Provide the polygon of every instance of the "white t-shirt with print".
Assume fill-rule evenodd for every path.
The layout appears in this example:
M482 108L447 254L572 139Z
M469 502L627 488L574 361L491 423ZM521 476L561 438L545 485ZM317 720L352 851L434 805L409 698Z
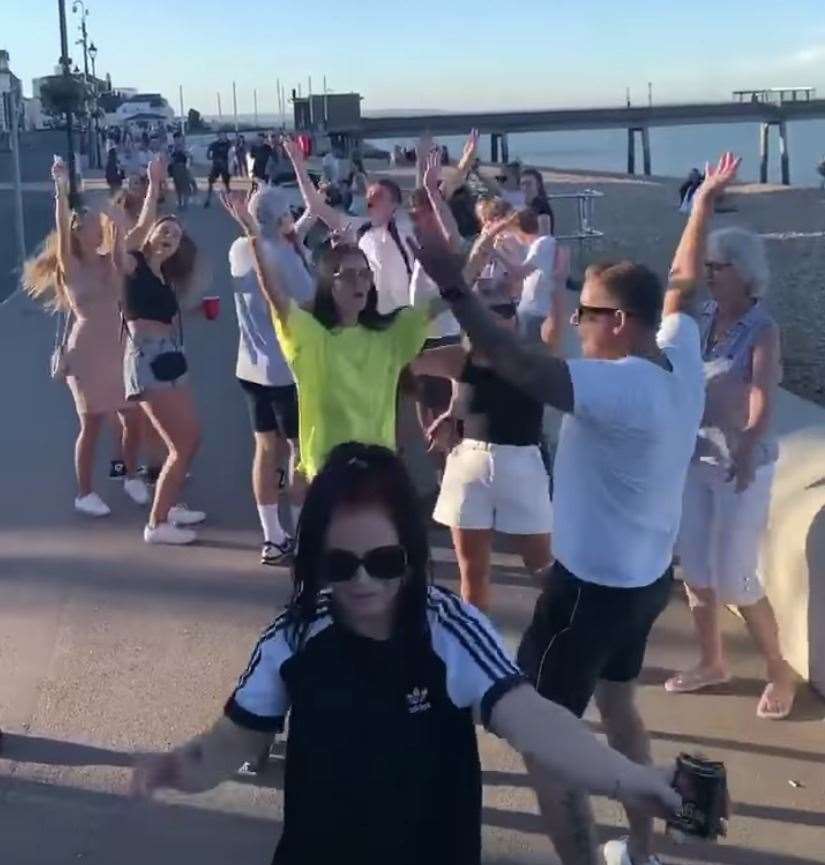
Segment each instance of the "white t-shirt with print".
M683 489L705 403L704 375L698 327L693 319L683 313L665 317L656 340L672 365L672 372L636 356L614 361L586 359L568 361L574 392L574 411L564 416L554 465L554 552L560 563L584 582L629 589L649 585L662 576L670 564L681 515Z
M554 273L557 243L553 236L541 236L531 243L523 265L537 268L525 277L518 310L520 314L525 314L544 317L548 316L551 310L551 299L555 286Z

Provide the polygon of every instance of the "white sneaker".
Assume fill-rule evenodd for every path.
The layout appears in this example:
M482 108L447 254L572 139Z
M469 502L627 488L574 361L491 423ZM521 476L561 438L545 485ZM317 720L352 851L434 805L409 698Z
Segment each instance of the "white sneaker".
M144 529L144 539L146 543L151 544L185 545L192 543L197 539L197 535L195 531L188 529L182 529L166 521L166 523L161 523L153 527L147 524Z
M145 482L139 478L127 478L124 482L124 490L128 497L136 504L140 506L147 506L151 500L151 496L148 488Z
M195 525L203 522L206 518L206 512L191 510L184 504L180 504L173 507L169 510L167 518L168 522L178 525Z
M110 515L111 511L107 505L97 493L91 492L85 496L76 498L74 504L75 509L79 512L92 517L102 517Z
M617 840L613 840L606 843L603 848L603 853L606 865L662 865L661 861L656 855L651 855L646 861L633 863L628 852L628 847L627 838Z

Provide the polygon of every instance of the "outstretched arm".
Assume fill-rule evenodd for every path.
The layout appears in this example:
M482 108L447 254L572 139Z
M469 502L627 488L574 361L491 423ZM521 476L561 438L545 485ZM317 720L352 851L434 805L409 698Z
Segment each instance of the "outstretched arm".
M346 215L328 205L323 196L315 186L307 171L303 153L295 139L284 135L280 141L293 166L300 191L308 211L327 225L331 231L343 232L348 228L350 221Z
M160 157L154 157L148 165L148 186L145 196L142 209L136 224L126 235L124 240L126 251L138 250L144 245L149 232L157 217L157 203L164 180L165 168L163 161Z
M438 235L430 232L419 231L417 244L413 244L414 251L425 270L435 282L476 349L484 353L499 374L539 401L550 404L562 411L569 412L573 410L573 387L568 366L565 362L548 354L545 350L533 351L522 342L516 334L500 327L492 315L472 294L464 281L460 256L453 255Z
M169 788L191 793L201 792L213 788L234 774L243 762L256 756L271 743L272 734L248 730L237 725L223 716L208 730L173 751L161 754L146 755L136 759L132 779L132 791L134 795L149 796L157 789Z
M469 134L461 157L455 170L442 184L442 193L445 200L449 201L456 190L466 182L475 162L478 147L479 133L477 129L472 129Z
M706 167L706 179L694 196L692 210L672 263L668 286L664 298L663 315L691 311L698 284L703 272L703 260L708 229L714 210L715 203L728 186L735 180L741 160L728 151L721 157L717 167Z
M499 700L492 711L491 728L527 759L541 767L557 782L576 789L610 797L644 810L649 814L662 817L675 816L682 804L681 796L670 786L664 771L633 762L598 740L583 722L566 709L541 697L532 686L524 685L511 691Z

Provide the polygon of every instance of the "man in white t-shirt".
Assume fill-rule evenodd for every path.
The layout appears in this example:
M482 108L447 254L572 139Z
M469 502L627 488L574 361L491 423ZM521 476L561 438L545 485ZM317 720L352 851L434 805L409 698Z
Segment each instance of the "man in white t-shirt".
M303 155L295 142L285 138L282 144L293 165L298 183L307 208L332 231L355 240L366 257L373 274L373 278L378 297L378 311L387 315L400 307L409 305L410 287L413 265L413 259L408 247L408 241L412 235L412 226L403 208L401 190L394 181L385 178L369 185L366 198L368 217L364 219L351 216L328 205L311 180L305 166Z
M638 762L650 762L648 737L634 702L635 681L641 671L649 630L666 605L671 592L673 547L680 520L684 481L704 408L704 382L698 327L688 313L702 269L705 238L716 200L734 179L740 161L727 153L695 195L693 210L676 253L667 291L648 268L628 262L589 267L574 321L580 332L583 359L567 361L529 351L494 321L464 286L459 265L432 236L422 237L418 256L472 341L503 377L565 413L554 469L554 552L556 558L519 651L519 663L542 695L582 715L594 694L611 744ZM596 865L598 858L592 817L585 796L551 783L527 761L554 846L564 865ZM629 809L630 838L604 847L606 865L654 865L652 821Z

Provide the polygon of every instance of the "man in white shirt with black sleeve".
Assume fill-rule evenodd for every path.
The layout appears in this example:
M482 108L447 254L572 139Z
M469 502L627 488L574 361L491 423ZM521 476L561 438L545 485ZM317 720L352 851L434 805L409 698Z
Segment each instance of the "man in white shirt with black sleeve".
M579 328L583 358L569 361L535 353L498 325L462 283L460 261L450 256L436 236L421 236L417 254L476 348L488 358L497 372L524 390L565 413L554 467L554 552L556 557L519 650L518 662L541 694L581 716L594 695L611 745L638 763L650 762L649 738L635 705L635 683L642 668L648 633L670 597L673 547L680 522L683 487L704 407L704 381L698 327L689 314L703 265L705 238L716 200L735 178L740 161L726 153L696 194L693 209L675 256L666 291L651 270L630 262L589 267L574 322ZM630 838L605 845L603 861L597 850L592 816L586 796L551 783L539 768L527 762L551 838L564 865L654 865L652 821L629 808Z

